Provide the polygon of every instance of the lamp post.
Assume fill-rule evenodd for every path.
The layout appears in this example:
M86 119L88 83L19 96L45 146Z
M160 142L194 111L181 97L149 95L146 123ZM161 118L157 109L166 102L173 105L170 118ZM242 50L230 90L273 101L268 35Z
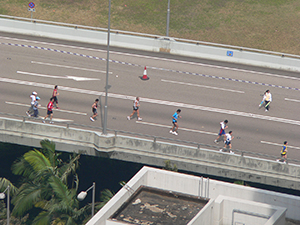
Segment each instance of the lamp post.
M108 83L109 65L109 54L110 36L110 23L111 5L111 0L109 0L109 4L108 21L108 28L107 45L107 59L106 74L106 78L105 95L105 99L104 116L103 133L104 134L106 135L107 133L107 108L108 90Z
M81 191L77 196L77 198L79 201L83 201L87 195L87 192L92 189L93 189L92 198L92 217L94 216L95 200L95 182L93 182L93 185L85 191Z
M169 25L170 11L170 0L168 0L168 5L167 14L167 18L166 33L167 38L169 35Z
M8 185L4 192L0 193L0 199L4 199L5 197L5 193L7 190L7 225L9 225L10 215L10 186Z

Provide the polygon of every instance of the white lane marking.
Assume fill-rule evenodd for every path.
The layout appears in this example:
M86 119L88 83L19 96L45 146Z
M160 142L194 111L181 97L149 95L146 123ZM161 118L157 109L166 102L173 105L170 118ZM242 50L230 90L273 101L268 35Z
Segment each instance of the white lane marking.
M87 113L72 111L60 109L55 109L53 110L67 113L82 115L87 115ZM30 107L30 105L28 104L19 103L13 102L5 101L6 104L13 105L21 106ZM40 106L39 105L39 109L47 109L46 107Z
M287 101L300 102L300 100L293 99L285 98L286 102Z
M79 70L87 71L92 72L106 73L106 71L104 71L93 69L78 67L63 65L55 64L40 62L35 61L31 61L32 64L36 64L50 66L64 68ZM109 74L112 74L112 72L109 72Z
M274 142L261 141L262 144L266 144L278 146L283 146L283 144L273 143ZM297 147L288 145L288 148L297 149L299 149L300 151L300 147Z
M120 55L136 57L140 58L151 59L162 61L166 61L170 62L181 63L185 64L201 66L206 67L217 68L227 70L242 72L248 73L257 74L282 78L287 79L300 80L300 78L282 75L268 73L242 69L228 67L222 66L213 65L200 63L185 61L172 59L156 57L142 55L127 53L120 52L110 51L111 54L116 54ZM44 44L53 46L57 46L70 48L77 49L106 53L107 51L105 50L89 48L76 46L59 44L44 42L30 40L14 38L0 36L0 38L8 40L13 40L26 42Z
M157 127L172 128L172 126L160 124L153 123L140 121L136 121L136 123L146 125L156 126ZM179 129L182 130L192 132L200 133L205 134L212 135L216 136L216 133L208 132L204 131L196 130L185 128L180 127Z
M60 79L71 79L77 81L86 81L97 80L101 80L97 78L93 78L79 77L66 75L64 76L57 76L44 74L40 74L27 72L21 71L17 71L18 74L22 74L26 75L35 76L51 78Z
M246 93L243 91L234 90L230 89L226 89L217 87L209 86L201 85L197 84L187 83L176 81L167 80L161 79L162 82L166 82L170 83L179 84L191 86L201 87L206 88L219 90L224 91L226 91L240 93Z
M299 125L300 127L300 121L295 120L276 117L262 115L236 111L217 108L208 107L189 104L184 103L174 102L163 100L140 97L140 101L148 103L171 106L174 107L178 107L199 110L206 111L231 115L247 117L251 118L271 121L284 123L288 124ZM0 82L14 83L16 84L48 88L53 90L53 85L51 84L38 83L34 82L24 81L7 78L0 78ZM75 88L70 87L60 86L60 90L86 94L100 96L105 96L105 92L94 91L90 90ZM129 96L120 94L108 93L108 97L120 99L124 99L135 100L136 96Z

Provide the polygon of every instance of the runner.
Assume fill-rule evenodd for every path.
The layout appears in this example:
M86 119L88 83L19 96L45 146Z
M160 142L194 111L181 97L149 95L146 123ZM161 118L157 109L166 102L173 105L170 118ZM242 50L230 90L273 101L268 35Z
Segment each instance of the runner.
M281 155L281 159L278 159L275 161L279 162L283 162L287 164L287 148L288 142L286 141L284 141L284 145L282 146Z
M138 120L141 121L142 119L139 114L139 105L140 107L139 100L140 100L139 97L136 97L135 102L134 100L133 110L132 114L129 116L127 116L127 119L130 120L132 116L136 113L137 113Z
M52 121L53 115L54 99L55 98L51 97L49 102L47 106L47 114L44 119L43 122L44 124L46 119L46 118L50 116L50 123L53 124L54 122Z
M266 112L269 111L269 106L272 101L272 96L269 90L267 90L265 96L266 96L264 100L265 100L265 110Z
M215 141L213 142L217 144L219 139L220 139L223 134L224 136L224 142L225 140L225 129L226 129L229 127L227 126L228 120L223 120L225 121L220 122L220 126L221 126L217 139L213 140Z
M92 110L93 114L90 118L90 119L93 123L95 121L95 117L98 115L97 112L98 105L99 99L96 99L94 103L92 105Z
M231 151L232 144L231 146L231 141L234 137L232 135L232 131L229 131L228 135L227 133L226 135L226 139L224 147L224 149L226 152L228 147L229 149L231 154L235 154L233 153L235 152ZM220 152L223 152L223 149L220 149Z
M38 110L39 106L39 102L38 102L40 99L37 95L36 100L33 106L34 113L30 116L37 117L38 117L39 111Z
M54 102L56 109L60 109L58 106L58 101L57 96L59 95L58 91L58 87L59 86L55 85L52 96L54 98Z
M181 118L181 116L179 116L179 114L181 111L181 109L179 109L173 114L172 119L173 126L172 129L170 131L171 134L178 135L177 131L179 126L178 125L178 118Z
M34 113L33 108L33 106L36 100L37 92L33 91L31 95L30 96L31 102L31 106L30 106L28 111L26 112L27 116L29 116L30 118L31 114L33 114Z

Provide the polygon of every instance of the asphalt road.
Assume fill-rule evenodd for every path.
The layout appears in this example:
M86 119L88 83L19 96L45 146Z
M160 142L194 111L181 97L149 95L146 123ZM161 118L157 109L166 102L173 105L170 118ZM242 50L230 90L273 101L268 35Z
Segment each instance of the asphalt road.
M233 148L272 155L279 157L282 143L287 140L289 144L287 157L300 160L300 90L300 77L297 73L223 63L164 54L135 51L126 49L111 48L110 55L111 62L109 69L108 128L159 136L214 145L213 141L217 136L220 121L229 120L227 132L232 129L234 138L232 142ZM101 126L101 118L92 123L89 118L93 101L105 92L106 64L106 46L100 46L0 33L0 68L0 87L1 91L0 102L1 112L24 115L30 103L29 95L35 90L41 98L40 116L46 115L46 106L52 94L54 85L59 85L59 105L61 110L54 110L54 121L65 121L88 125ZM125 118L132 112L133 99L138 95L141 100L140 114L143 120L138 122L135 118L129 121ZM262 109L257 108L266 89L271 91L273 99L269 113ZM171 117L178 108L182 110L179 124L178 137L168 133L172 124ZM147 68L147 74L150 79L146 81L140 79L143 74L145 65ZM103 110L105 96L101 98L101 110Z

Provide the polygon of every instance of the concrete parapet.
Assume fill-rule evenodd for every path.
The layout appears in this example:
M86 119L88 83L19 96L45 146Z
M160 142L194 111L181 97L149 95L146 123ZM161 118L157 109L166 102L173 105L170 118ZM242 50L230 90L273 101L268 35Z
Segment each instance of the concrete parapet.
M36 147L40 147L40 141L45 138L56 142L56 150L71 152L79 152L89 155L105 157L127 161L162 167L165 165L165 161L169 160L177 165L180 170L190 171L210 175L260 183L275 186L293 189L300 190L300 166L296 165L284 164L273 161L233 154L225 153L203 148L192 147L181 145L155 141L145 139L116 135L103 135L99 132L68 127L57 125L43 124L39 122L16 120L17 119L0 118L0 141L19 144Z

